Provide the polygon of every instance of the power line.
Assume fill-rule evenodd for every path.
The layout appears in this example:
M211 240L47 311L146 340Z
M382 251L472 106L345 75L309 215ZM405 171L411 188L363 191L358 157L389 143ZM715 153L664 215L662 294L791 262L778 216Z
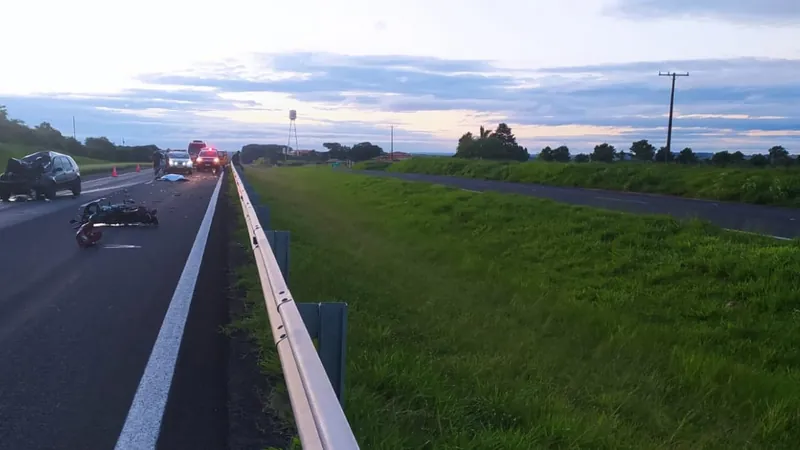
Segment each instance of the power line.
M668 127L668 131L666 147L666 151L664 155L665 162L668 162L668 158L671 153L671 146L672 128L673 120L674 98L675 91L676 77L681 76L689 76L688 72L684 73L666 72L659 72L659 76L668 76L672 77L672 84L670 101L670 105Z

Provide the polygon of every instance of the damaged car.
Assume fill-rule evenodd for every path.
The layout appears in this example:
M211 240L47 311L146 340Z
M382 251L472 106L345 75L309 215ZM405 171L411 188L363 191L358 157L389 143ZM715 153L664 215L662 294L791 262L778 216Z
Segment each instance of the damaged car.
M74 198L81 194L81 179L79 166L71 156L53 151L40 151L21 158L9 158L5 171L0 177L0 200L7 201L13 196L25 195L34 200L44 197L49 200L54 199L59 191L71 191Z

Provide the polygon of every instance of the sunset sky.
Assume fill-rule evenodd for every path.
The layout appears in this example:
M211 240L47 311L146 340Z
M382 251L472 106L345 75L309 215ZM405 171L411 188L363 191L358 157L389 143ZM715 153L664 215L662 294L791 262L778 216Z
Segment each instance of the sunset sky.
M596 143L608 142L624 148L642 137L664 146L669 103L670 79L658 76L659 71L691 72L677 83L673 148L693 147L696 151L740 150L749 153L780 145L800 154L800 3L796 0L675 0L667 3L648 0L510 0L502 2L480 0L334 1L311 0L290 2L147 0L128 3L77 0L10 3L3 8L3 34L21 38L0 48L0 105L7 105L10 115L33 125L46 120L70 136L75 115L78 137L104 135L118 143L184 147L191 139L204 139L221 148L236 149L247 143L287 143L290 108L298 111L297 130L301 149L322 149L322 142L373 142L388 148L390 126L395 125L395 150L418 152L453 152L460 134L506 121L532 154L546 145L569 145L573 153L589 152Z

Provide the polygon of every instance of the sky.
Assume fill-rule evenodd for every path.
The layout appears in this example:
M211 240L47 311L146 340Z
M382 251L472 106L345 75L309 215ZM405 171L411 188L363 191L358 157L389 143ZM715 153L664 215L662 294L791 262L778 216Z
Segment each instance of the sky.
M690 73L676 80L672 149L691 147L696 151L763 152L775 144L800 154L800 0L507 0L503 2L484 0L327 0L191 2L182 0L143 0L123 3L94 0L44 0L4 4L1 22L5 36L25 36L17 44L0 46L0 105L6 105L10 115L32 125L47 121L71 136L73 115L78 139L102 135L120 144L185 148L190 140L202 139L222 149L237 149L248 143L289 143L289 110L297 110L297 147L322 150L322 142L356 143L369 140L388 151L394 126L394 151L453 153L461 134L505 122L533 155L545 146L568 145L573 153L588 153L602 141L627 149L634 140L648 139L658 147L666 142L671 79L658 74L669 70Z

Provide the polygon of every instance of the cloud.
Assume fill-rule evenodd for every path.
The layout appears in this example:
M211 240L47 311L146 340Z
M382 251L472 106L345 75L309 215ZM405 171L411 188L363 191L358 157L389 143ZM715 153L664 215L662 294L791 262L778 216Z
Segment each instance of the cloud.
M395 125L395 149L409 151L453 151L458 136L481 125L494 126L501 121L509 122L521 143L534 152L545 145L567 144L584 153L603 140L625 148L634 140L646 138L661 146L665 138L670 89L670 78L657 76L661 70L689 71L690 76L677 79L673 146L689 146L702 151L729 149L758 152L778 143L800 153L800 110L796 106L800 100L800 60L759 58L681 60L540 68L509 67L493 61L392 55L362 56L307 52L259 53L214 64L192 65L184 70L138 75L134 87L100 95L62 93L0 97L12 115L33 122L47 120L63 130L71 130L71 115L78 117L80 135L109 135L139 142L181 147L191 139L202 138L236 147L253 142L286 142L288 138L288 109L299 110L298 129L302 148L321 148L321 142L336 141L351 143L368 140L388 148L389 126Z
M734 21L739 22L760 22L772 24L800 23L800 3L794 0L674 0L667 2L656 0L621 0L612 10L616 12L641 18L664 17L701 17Z

